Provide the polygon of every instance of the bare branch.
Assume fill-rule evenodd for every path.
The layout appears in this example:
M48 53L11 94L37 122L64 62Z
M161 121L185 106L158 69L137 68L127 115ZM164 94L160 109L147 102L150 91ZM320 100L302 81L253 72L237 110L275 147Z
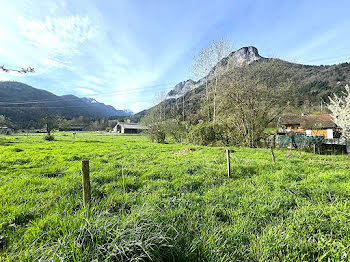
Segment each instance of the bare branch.
M1 67L0 65L0 70L7 73L14 72L21 73L19 74L31 73L35 72L34 68L31 67L23 68L20 70L12 69L8 69L4 67L4 65L2 65Z

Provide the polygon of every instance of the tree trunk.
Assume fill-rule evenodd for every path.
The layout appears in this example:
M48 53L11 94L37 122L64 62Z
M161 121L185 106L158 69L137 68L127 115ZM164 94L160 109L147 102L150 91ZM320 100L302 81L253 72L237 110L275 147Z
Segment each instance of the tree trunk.
M47 123L46 126L47 134L50 135L50 130L51 132L49 125L49 123Z
M183 121L185 121L185 109L184 108L185 104L185 100L184 99L185 95L183 95L183 111L182 109L183 113L182 111L183 117Z
M217 84L217 77L216 75L215 82L214 94L213 101L213 123L215 126L216 116L216 100Z

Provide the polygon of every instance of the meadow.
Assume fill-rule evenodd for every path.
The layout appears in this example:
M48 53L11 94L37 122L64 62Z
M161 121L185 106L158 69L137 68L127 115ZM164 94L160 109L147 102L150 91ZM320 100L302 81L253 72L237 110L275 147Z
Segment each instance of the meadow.
M227 177L226 158L223 148L173 144L150 143L145 136L79 132L74 139L71 132L55 133L56 141L43 141L44 134L19 134L8 136L0 136L0 261L208 261L350 261L350 171L350 157L346 155L316 155L301 151L275 150L276 164L272 163L270 151L265 149L234 148L236 152L231 154L231 177ZM92 201L89 208L84 208L82 203L81 164L82 159L90 159Z

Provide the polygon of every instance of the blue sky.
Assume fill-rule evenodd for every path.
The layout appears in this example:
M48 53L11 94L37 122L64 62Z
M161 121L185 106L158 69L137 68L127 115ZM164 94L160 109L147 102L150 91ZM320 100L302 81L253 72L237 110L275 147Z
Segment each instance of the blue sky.
M19 0L13 1L1 0L0 29L0 64L9 68L34 67L37 73L22 75L0 73L0 80L16 80L53 92L58 95L72 94L82 97L93 97L100 101L114 106L119 109L130 109L135 112L145 109L154 104L156 95L163 91L168 91L177 83L191 77L189 69L195 54L202 48L217 38L224 37L232 41L236 49L245 46L256 46L262 56L275 57L294 62L308 64L332 64L350 61L350 1L318 1L276 0L245 1L223 0L210 1L152 0L101 1L91 0Z

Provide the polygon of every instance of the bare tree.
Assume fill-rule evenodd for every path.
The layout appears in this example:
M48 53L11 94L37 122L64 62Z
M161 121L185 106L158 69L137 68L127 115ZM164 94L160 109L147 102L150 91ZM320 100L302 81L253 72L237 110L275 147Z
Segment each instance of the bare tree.
M209 46L201 49L198 54L194 57L194 61L191 67L191 71L192 75L194 78L199 80L204 79L205 85L206 102L209 103L208 81L209 75L210 72L215 65L215 62L213 58L213 49ZM210 121L210 108L209 110L209 115L208 117Z
M350 89L348 85L346 85L345 88L345 93L344 91L341 97L340 97L335 94L334 93L333 98L329 97L330 102L327 105L327 107L331 112L332 117L335 124L342 128L342 133L345 138L349 139L350 137Z
M215 68L213 68L213 72L215 81L213 96L213 123L215 124L216 116L217 104L216 106L217 94L218 80L219 76L223 74L227 69L227 64L221 64L223 58L227 56L232 51L233 47L232 43L226 39L225 38L221 38L216 40L211 44L211 45L213 56L213 60L214 60L216 64Z
M199 53L195 56L193 66L192 64L191 70L194 77L199 77L202 82L204 78L206 94L206 99L208 106L208 117L210 122L210 114L209 98L211 92L213 96L212 106L213 108L213 116L212 120L215 125L216 112L218 79L227 69L228 64L222 63L222 59L228 55L233 49L232 43L228 40L224 38L219 39L215 40L208 46L201 49ZM214 85L212 85L212 91L209 90L208 81L214 79L215 81Z
M167 94L164 90L159 92L155 95L154 101L156 105L157 104L159 105L156 108L158 109L159 121L164 121L166 117L165 106L164 100L165 102L167 95Z
M15 72L23 74L27 73L31 73L35 72L34 68L30 67L19 69L21 70L12 69L8 69L4 67L4 65L0 66L0 71L7 72L5 73Z

